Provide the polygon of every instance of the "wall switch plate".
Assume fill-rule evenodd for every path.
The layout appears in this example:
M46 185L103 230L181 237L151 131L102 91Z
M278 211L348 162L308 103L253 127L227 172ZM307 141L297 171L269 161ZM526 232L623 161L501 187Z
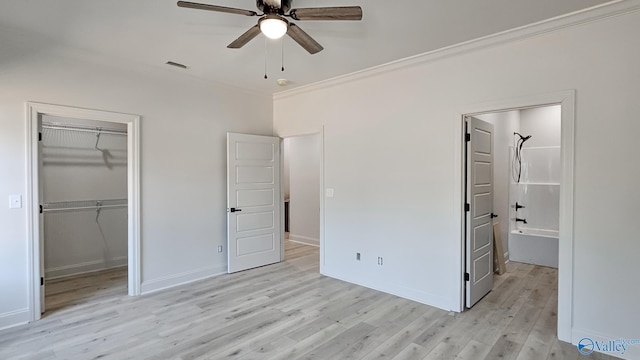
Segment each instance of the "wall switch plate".
M20 194L15 194L17 195L10 195L9 198L9 208L16 209L22 208L22 199Z
M326 197L329 198L333 198L334 196L334 189L332 188L328 188L324 191L326 192Z
M360 261L361 259L361 255L358 251L358 253L356 253L356 260Z
M218 245L217 249L219 254L220 253L223 251L223 247L222 245Z

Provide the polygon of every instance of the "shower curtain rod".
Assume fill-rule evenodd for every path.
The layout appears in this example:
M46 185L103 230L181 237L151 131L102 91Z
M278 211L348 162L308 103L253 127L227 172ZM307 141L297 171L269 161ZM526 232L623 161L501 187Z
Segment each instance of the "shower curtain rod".
M63 130L83 132L97 133L119 135L127 135L127 130L107 129L99 127L93 127L74 125L61 125L50 123L46 123L42 122L42 129Z

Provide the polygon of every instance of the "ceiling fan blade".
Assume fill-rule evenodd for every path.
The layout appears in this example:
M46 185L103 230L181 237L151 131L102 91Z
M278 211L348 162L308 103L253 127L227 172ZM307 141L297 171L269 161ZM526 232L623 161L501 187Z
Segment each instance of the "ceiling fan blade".
M321 45L294 23L290 23L287 33L290 37L311 54L318 53L324 49Z
M204 10L214 11L242 15L251 16L255 16L259 15L256 12L248 10L219 6L206 4L190 2L186 1L178 1L177 4L180 7Z
M306 8L292 9L289 14L295 20L362 20L362 8L359 6L349 6L347 7L332 7L310 8Z
M243 47L245 45L254 38L261 33L261 31L259 27L259 25L255 25L227 46L229 48L233 48L235 49Z

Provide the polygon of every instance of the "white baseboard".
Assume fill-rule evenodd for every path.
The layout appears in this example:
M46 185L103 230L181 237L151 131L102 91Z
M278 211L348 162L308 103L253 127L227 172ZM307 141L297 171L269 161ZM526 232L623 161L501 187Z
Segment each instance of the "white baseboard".
M186 272L178 274L166 276L161 278L143 281L141 285L141 294L144 295L170 288L181 285L193 282L207 278L227 273L227 267L226 266L216 266L208 267L193 271Z
M119 256L121 257L116 257L106 262L102 259L98 260L55 267L45 269L45 278L49 280L64 277L92 272L125 266L127 265L127 256Z
M29 309L21 309L19 310L13 311L0 314L0 330L25 324L29 322Z
M318 238L313 238L289 233L289 238L288 236L289 241L291 241L309 245L318 246L320 245L319 240Z

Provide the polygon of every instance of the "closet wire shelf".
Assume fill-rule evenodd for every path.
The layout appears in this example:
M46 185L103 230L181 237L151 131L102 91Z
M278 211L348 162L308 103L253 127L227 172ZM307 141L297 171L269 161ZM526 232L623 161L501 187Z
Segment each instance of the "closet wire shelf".
M98 210L108 208L126 208L128 205L128 199L105 199L103 200L90 200L74 201L52 202L43 204L43 212L77 211L82 210Z

